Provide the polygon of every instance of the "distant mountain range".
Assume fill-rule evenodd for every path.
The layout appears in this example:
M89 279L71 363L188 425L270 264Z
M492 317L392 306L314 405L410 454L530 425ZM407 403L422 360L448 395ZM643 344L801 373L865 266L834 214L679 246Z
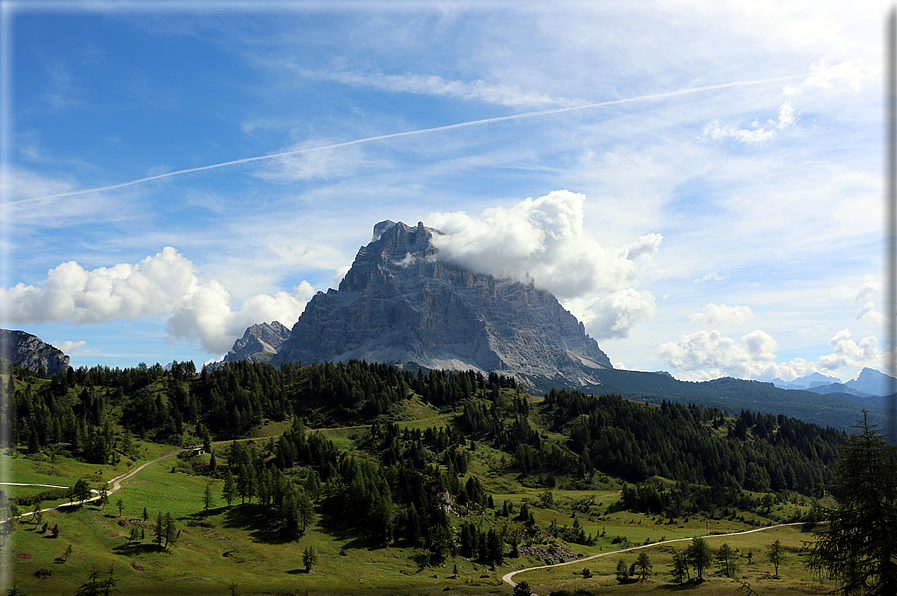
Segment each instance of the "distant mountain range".
M867 367L862 370L857 379L843 383L839 379L826 376L816 373L787 382L777 379L771 381L775 386L780 388L805 390L822 394L833 393L845 393L861 397L885 396L893 392L894 384L897 380L879 371Z

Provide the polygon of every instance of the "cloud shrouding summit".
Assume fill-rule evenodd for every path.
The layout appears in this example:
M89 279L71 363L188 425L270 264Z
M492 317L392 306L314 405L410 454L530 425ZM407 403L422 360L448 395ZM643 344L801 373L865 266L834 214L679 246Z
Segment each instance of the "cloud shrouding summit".
M27 325L49 322L66 322L76 324L97 324L119 319L139 319L157 316L169 316L166 327L170 339L184 339L198 343L206 353L224 354L249 325L264 321L279 320L289 325L296 321L315 290L305 281L291 293L280 291L273 295L258 294L244 301L239 311L231 309L231 293L217 280L200 283L196 275L194 264L171 247L166 247L160 253L146 258L136 264L121 263L113 266L87 270L74 261L64 263L49 271L46 279L37 286L20 283L8 289L0 289L0 309L3 313L5 324Z
M427 224L441 232L432 241L446 258L476 272L528 282L553 293L588 327L591 334L599 338L626 337L630 329L652 316L656 307L651 292L635 290L640 264L650 260L657 252L662 236L658 234L648 234L619 249L606 249L583 231L583 194L559 189L536 199L528 198L508 208L498 207L487 209L478 217L463 212L433 213L427 219Z

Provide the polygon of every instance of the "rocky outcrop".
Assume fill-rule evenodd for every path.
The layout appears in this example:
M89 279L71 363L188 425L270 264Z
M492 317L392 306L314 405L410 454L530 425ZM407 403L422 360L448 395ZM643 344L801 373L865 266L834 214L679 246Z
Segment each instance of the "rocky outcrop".
M29 369L36 372L42 370L51 375L66 371L69 367L70 358L54 346L45 343L35 336L23 331L0 329L0 357L13 362L20 367Z
M269 323L263 323L250 326L245 332L242 338L237 340L232 348L223 359L223 362L230 362L240 360L249 360L255 362L269 362L278 351L290 335L290 330L278 321L273 321Z
M476 370L516 376L524 382L535 378L564 380L574 384L598 384L588 370L612 367L608 358L571 313L564 309L553 295L530 284L474 273L440 258L431 240L436 232L420 223L415 227L387 221L375 225L372 243L360 249L352 266L337 289L314 295L271 363L298 362L306 363L358 359L402 365L409 364L433 369Z

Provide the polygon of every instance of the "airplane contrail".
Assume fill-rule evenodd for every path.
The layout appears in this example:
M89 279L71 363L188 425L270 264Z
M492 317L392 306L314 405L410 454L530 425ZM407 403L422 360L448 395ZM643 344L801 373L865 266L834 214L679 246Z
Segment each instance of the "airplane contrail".
M216 169L236 165L319 151L335 149L354 145L415 135L449 130L491 123L535 117L588 109L632 102L664 98L705 91L741 86L769 83L807 76L808 73L799 74L763 79L740 81L695 87L674 91L651 94L628 98L598 102L569 107L551 109L470 121L435 127L369 137L323 146L306 148L240 159L209 165L174 171L107 186L78 190L8 202L3 204L21 204L65 197L115 190L148 182L186 174Z

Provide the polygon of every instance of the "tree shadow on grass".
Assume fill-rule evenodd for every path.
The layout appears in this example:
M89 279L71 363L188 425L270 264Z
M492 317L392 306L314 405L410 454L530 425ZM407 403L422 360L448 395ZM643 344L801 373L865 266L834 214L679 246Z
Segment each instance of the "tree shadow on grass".
M693 578L681 584L664 584L657 587L658 590L669 591L683 591L696 588L707 581L706 579L701 579Z
M134 556L142 554L146 554L164 552L169 552L161 546L156 544L134 543L127 543L112 548L112 552L119 555L128 556Z
M318 524L322 531L341 541L346 541L342 548L365 549L372 550L384 546L369 538L364 535L369 531L368 527L353 520L340 511L330 511L326 510L319 516Z
M255 504L243 504L232 508L224 513L224 527L244 530L257 542L269 544L285 544L293 541L293 539L283 537L273 520L270 508Z
M70 504L57 507L55 510L61 513L68 514L76 512L81 510L83 506L82 504Z
M211 508L207 511L203 510L183 516L179 519L200 524L201 525L208 525L210 528L213 524L211 517L218 516L224 514L234 507L222 506L215 508Z

